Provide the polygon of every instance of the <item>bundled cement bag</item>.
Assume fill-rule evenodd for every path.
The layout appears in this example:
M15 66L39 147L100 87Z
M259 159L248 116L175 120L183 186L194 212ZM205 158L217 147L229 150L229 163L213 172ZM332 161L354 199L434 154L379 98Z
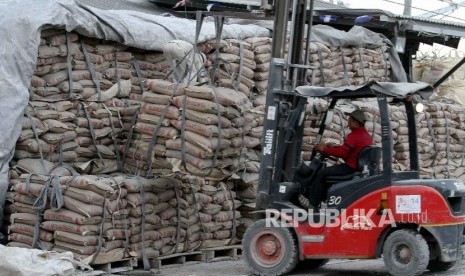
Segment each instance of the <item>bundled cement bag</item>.
M112 179L107 177L87 176L53 176L22 174L17 179L13 179L13 204L19 207L16 212L10 214L9 239L9 246L19 246L29 248L37 247L60 252L70 251L78 258L82 260L101 252L110 255L119 256L119 259L107 259L107 262L117 261L124 257L124 254L113 254L117 252L126 252L129 245L125 242L129 232L129 225L126 196L127 191ZM93 261L96 263L94 257L85 262Z
M245 41L251 45L251 50L255 53L254 59L257 64L256 68L254 69L254 73L253 78L255 82L255 88L257 92L261 95L265 95L267 89L269 77L270 64L271 58L271 38L266 38L254 37L245 39Z
M257 65L255 61L255 55L249 42L233 39L227 39L225 40L221 40L218 45L215 39L204 43L202 49L207 56L210 64L208 69L213 77L212 81L213 81L220 87L230 88L243 93L250 97L250 93L255 84L253 80L255 70Z
M388 49L387 45L375 48L370 48L358 46L348 47L329 47L320 43L314 43L310 48L311 52L309 59L310 64L315 68L307 70L307 80L310 85L330 87L338 87L348 85L354 85L358 86L363 85L371 81L391 81L391 75Z
M170 69L170 64L166 62L162 54L155 52L139 50L134 52L126 46L112 42L80 36L76 33L67 33L63 30L57 29L49 29L42 32L38 54L37 65L31 83L32 100L55 101L73 99L92 101L105 102L113 98L138 98L134 96L130 97L130 93L142 95L143 89L141 84L145 78L163 78Z
M138 49L130 49L126 46L112 42L80 36L76 33L67 33L61 29L47 29L42 32L35 72L31 82L31 101L27 109L23 129L17 143L13 165L18 163L32 172L48 174L52 168L58 164L70 165L81 173L111 173L120 169L119 147L127 145L127 134L132 128L140 108L139 103L145 90L143 83L146 78L163 78L170 70L170 66L160 52L146 51Z

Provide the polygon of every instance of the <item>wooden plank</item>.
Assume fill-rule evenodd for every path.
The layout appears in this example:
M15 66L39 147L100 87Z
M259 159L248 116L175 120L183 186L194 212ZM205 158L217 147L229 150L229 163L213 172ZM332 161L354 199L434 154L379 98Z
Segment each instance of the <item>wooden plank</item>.
M205 262L210 262L216 260L223 260L232 259L236 258L242 254L242 247L239 245L234 245L230 246L227 246L219 247L204 249L205 255Z
M107 272L100 270L93 270L95 271L91 271L79 272L73 275L76 276L98 276L108 274Z
M204 252L198 251L194 252L190 252L178 253L157 257L149 260L150 267L154 269L160 269L164 267L180 265L185 265L186 263L193 264L191 263L205 262L205 256Z
M137 265L137 259L133 258L129 258L131 259L125 259L120 261L104 264L97 265L93 265L91 266L95 269L93 270L99 270L104 271L107 273L116 273L130 271L134 269Z

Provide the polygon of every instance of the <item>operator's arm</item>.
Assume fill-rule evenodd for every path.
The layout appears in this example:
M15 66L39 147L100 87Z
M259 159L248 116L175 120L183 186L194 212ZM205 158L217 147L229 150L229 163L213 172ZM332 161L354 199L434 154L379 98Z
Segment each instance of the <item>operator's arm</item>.
M351 132L347 137L345 143L339 146L325 146L322 152L328 155L340 158L346 158L350 152L351 152L354 147L356 140L354 136Z

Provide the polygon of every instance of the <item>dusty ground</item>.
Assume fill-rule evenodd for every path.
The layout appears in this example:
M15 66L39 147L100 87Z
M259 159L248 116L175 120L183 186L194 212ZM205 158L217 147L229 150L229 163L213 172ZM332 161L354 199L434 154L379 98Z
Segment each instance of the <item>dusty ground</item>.
M166 276L172 276L176 275L183 276L217 276L221 275L226 276L253 275L251 270L246 265L242 259L231 261L219 261L208 263L202 263L189 265L166 267L155 273L155 275ZM389 276L385 269L382 260L333 260L323 267L317 270L309 271L302 270L294 271L291 275L305 275L328 276L335 276L339 275L350 276ZM426 276L439 275L465 275L465 260L464 260L451 270L441 273L432 273L428 271L424 274Z

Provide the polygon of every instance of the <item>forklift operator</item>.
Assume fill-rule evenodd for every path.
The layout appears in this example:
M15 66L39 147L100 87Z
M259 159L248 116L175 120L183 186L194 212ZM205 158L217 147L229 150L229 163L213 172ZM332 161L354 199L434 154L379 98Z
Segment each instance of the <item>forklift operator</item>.
M310 187L308 196L309 202L305 208L312 209L318 208L321 202L322 201L326 200L326 195L330 186L325 183L326 177L331 176L336 176L350 174L358 170L357 166L358 162L358 157L363 148L372 145L372 138L365 127L366 115L360 110L356 110L350 113L346 113L348 116L348 126L351 131L346 138L344 144L337 146L328 146L324 143L321 143L315 146L315 149L323 154L343 159L345 163L328 167L326 167L318 172L311 187Z

